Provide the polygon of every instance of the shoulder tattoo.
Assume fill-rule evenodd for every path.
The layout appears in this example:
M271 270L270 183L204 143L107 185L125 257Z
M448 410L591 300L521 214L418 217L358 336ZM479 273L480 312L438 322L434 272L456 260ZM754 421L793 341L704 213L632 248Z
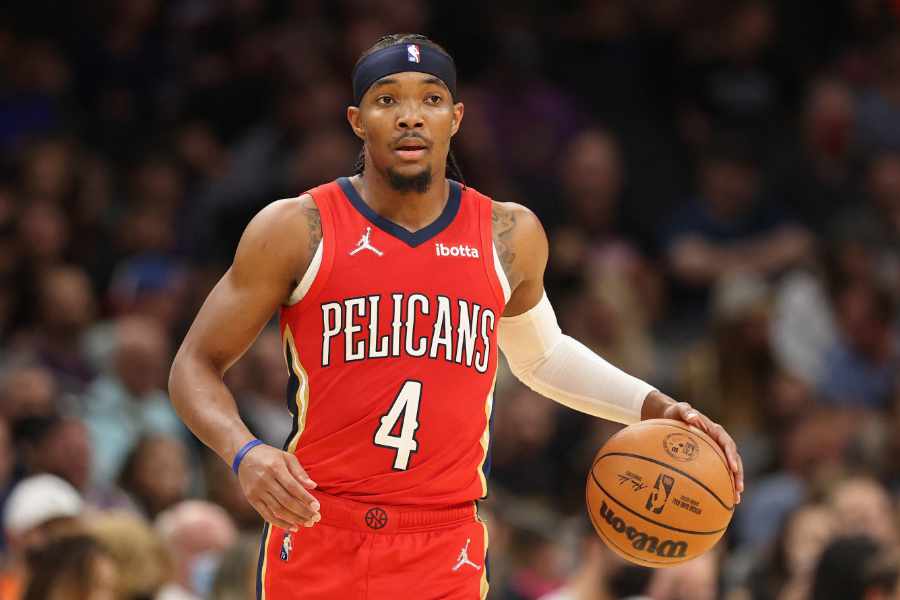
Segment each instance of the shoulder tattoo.
M516 220L514 212L506 210L495 204L492 209L493 240L502 266L508 278L511 278L511 268L516 256L515 252L512 245L512 234L516 224Z
M310 199L306 199L303 204L303 211L307 221L309 237L309 243L310 259L313 256L322 238L322 229L320 213L314 201Z

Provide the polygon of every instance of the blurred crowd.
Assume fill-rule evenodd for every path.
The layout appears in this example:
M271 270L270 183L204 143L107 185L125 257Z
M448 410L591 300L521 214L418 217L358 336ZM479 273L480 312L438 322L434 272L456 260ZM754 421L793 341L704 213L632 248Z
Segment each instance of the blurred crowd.
M843 600L896 598L900 481L900 4L894 0L560 0L553 2L370 0L92 0L75 3L32 0L0 4L0 567L0 599L224 600L254 598L260 522L226 465L187 433L168 402L165 382L173 353L205 295L227 266L243 226L263 205L350 172L359 147L344 119L354 59L386 32L427 32L455 56L467 113L453 147L469 184L499 200L522 202L540 215L552 242L547 288L565 330L611 361L722 422L739 443L747 473L747 493L717 550L679 568L654 571L624 565L605 549L586 520L582 490L592 455L619 426L568 411L501 374L495 402L491 495L481 508L490 526L492 600ZM286 370L277 331L269 327L226 378L245 418L259 438L280 447L291 428L285 400Z

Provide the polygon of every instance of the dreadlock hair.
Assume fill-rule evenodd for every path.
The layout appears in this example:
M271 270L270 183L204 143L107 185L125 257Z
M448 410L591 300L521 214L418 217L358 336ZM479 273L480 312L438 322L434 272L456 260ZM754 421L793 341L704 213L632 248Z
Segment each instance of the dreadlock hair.
M372 46L363 52L356 62L356 66L364 59L373 53L387 47L403 43L411 43L428 46L451 58L449 53L439 44L420 34L391 34L383 36ZM446 169L446 176L459 182L465 184L463 175L451 148L448 154ZM365 151L363 147L359 154L353 170L354 175L363 174L365 167Z

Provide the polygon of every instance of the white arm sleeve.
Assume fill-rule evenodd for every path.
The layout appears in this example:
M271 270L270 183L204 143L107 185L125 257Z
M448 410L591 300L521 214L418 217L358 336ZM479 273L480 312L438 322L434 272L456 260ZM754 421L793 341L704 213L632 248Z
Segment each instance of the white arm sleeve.
M544 292L540 302L524 314L501 318L498 335L500 348L506 357L513 374L531 389L572 409L616 422L630 424L639 421L644 398L656 388L624 372L606 361L578 341L562 333L552 306Z

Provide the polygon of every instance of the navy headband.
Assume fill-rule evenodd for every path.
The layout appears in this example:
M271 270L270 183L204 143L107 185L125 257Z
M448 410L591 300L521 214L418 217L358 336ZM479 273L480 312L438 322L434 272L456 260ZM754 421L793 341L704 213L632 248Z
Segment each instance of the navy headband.
M362 59L355 67L352 75L355 106L359 106L363 96L374 83L385 76L401 72L413 71L431 74L438 78L446 85L454 99L456 98L456 67L451 57L426 44L400 43L376 51Z

